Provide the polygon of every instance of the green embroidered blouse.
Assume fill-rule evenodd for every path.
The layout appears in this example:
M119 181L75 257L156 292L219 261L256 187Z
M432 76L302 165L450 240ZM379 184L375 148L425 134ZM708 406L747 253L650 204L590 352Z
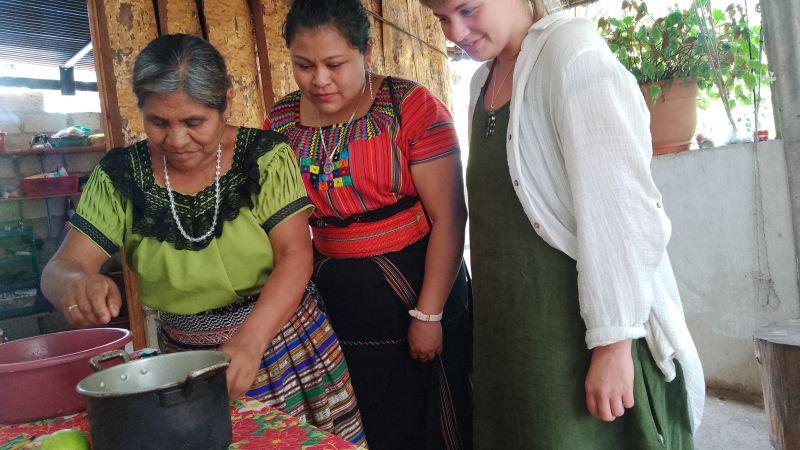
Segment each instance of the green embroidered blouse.
M228 305L243 297L258 294L275 265L268 232L287 218L301 211L310 212L311 208L292 149L287 144L284 136L274 132L241 127L237 134L232 166L220 179L221 200L218 221L213 235L198 244L182 238L171 213L166 189L155 182L147 141L141 141L129 147L112 149L91 173L76 211L70 221L73 227L87 236L109 255L124 245L127 265L137 274L139 299L144 304L157 310L177 314L193 314ZM213 184L193 196L174 193L176 211L188 235L201 236L213 224L215 189Z

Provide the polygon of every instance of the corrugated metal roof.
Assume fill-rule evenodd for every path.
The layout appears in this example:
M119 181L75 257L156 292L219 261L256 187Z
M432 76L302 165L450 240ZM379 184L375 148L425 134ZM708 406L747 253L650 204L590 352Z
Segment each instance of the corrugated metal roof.
M0 0L0 61L44 65L62 65L91 41L86 0ZM94 70L93 53L90 52L76 64L76 68Z

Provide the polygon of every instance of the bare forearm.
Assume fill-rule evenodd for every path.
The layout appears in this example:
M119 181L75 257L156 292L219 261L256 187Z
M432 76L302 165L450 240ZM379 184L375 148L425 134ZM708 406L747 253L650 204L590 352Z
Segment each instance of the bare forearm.
M70 230L59 249L43 270L41 286L43 293L55 307L64 312L65 317L72 326L79 327L94 326L108 323L112 318L117 316L121 307L121 296L117 287L108 277L99 274L99 270L109 256L105 253L86 236L74 230Z
M305 252L300 251L289 253L281 258L280 263L276 265L262 289L255 307L247 320L242 327L240 333L247 333L256 339L263 348L273 339L290 318L295 311L303 297L304 291L311 274L311 259Z
M76 279L83 277L88 275L83 267L78 262L63 258L53 258L47 264L42 272L41 287L44 296L58 309L63 309L62 300L67 297L70 287Z
M418 310L430 314L437 314L442 312L460 267L463 255L466 215L456 214L445 220L437 220L433 225L426 254L424 280L417 306Z
M461 163L459 154L453 154L428 163L412 165L413 180L432 225L426 256L423 283L417 305L417 309L426 314L438 314L442 312L459 269L463 256L464 236L467 214L464 198Z

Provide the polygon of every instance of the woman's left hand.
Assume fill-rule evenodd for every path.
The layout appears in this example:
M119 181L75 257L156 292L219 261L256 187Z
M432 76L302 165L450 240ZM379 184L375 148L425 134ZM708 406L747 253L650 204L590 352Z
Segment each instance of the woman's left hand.
M410 354L410 358L425 362L432 361L436 355L442 353L442 344L443 340L442 333L442 327L439 321L428 322L412 319L409 326L408 335Z
M230 357L230 364L226 372L227 383L229 398L232 401L240 398L251 386L256 376L263 354L263 349L256 338L250 336L240 331L219 348Z

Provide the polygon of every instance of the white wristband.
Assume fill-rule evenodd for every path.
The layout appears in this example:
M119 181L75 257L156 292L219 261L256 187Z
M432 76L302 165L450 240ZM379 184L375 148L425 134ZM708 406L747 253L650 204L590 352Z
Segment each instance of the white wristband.
M435 314L427 314L415 309L412 310L409 310L409 315L414 318L421 321L428 322L437 322L442 319L443 313Z

